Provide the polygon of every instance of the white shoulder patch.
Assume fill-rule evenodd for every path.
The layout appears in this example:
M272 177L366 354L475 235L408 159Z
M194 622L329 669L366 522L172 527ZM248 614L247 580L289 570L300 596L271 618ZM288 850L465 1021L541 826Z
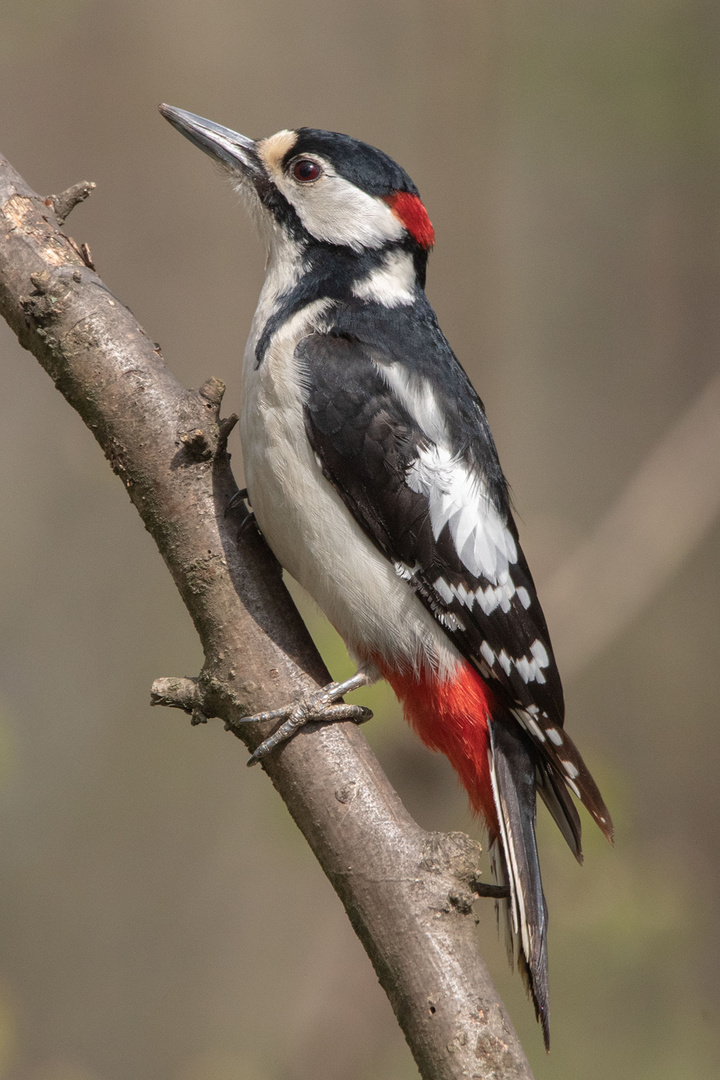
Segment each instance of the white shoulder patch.
M448 440L448 432L442 409L428 380L414 374L406 365L396 362L385 364L376 362L377 369L389 386L397 396L409 414L427 438L440 445L445 445Z

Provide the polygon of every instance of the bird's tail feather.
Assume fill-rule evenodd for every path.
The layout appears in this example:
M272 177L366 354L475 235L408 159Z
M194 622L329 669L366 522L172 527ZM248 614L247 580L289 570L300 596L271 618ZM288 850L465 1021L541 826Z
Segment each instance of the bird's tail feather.
M512 960L517 952L517 963L532 998L543 1033L545 1044L549 1049L549 1002L548 991L547 910L542 886L535 834L536 797L535 790L535 766L521 740L504 724L491 722L488 752L492 786L499 824L499 831L493 850L495 874L498 880L509 885L509 900L500 902L504 905L508 931L508 945Z
M568 792L563 778L558 778L556 771L548 766L542 759L537 763L536 782L538 791L578 862L582 865L583 859L581 844L582 832L579 814Z

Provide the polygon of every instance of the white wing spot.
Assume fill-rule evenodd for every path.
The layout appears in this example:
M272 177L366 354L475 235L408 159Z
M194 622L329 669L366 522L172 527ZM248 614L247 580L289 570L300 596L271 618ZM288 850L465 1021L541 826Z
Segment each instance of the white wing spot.
M475 594L475 598L486 615L490 615L498 605L498 599L496 594L496 590L491 585L485 590L479 587Z
M541 641L536 640L530 648L531 657L524 656L517 658L511 658L504 648L497 658L508 677L513 666L525 683L536 682L540 684L546 684L546 679L540 668L550 665L547 651ZM539 710L536 706L528 706L527 712L537 714Z
M526 684L534 679L534 671L526 657L521 657L515 661L515 665L516 669Z
M515 585L507 572L500 576L500 583L495 587L489 585L486 589L478 588L474 596L485 614L489 615L499 606L504 613L509 613L511 609L511 600L515 592Z
M498 654L498 660L506 675L509 675L513 664L513 662L504 649Z
M433 588L446 603L451 603L457 594L455 592L445 580L444 578L440 577L434 583Z
M439 621L448 629L455 631L463 631L467 628L462 621L455 613L449 612L443 612L438 615Z
M530 607L531 599L527 589L522 586L517 589L517 595L521 603L526 610Z
M545 668L549 666L549 657L546 649L543 643L537 638L530 647L530 651L536 662L540 668Z
M503 595L501 596L500 603L503 613L509 613L511 609L511 601L516 589L511 577L507 573L507 579L503 585Z
M541 743L545 743L546 741L545 733L541 729L535 720L528 718L526 727Z
M575 764L570 761L562 760L562 764L565 771L569 778L574 779L579 775L579 771Z
M489 645L487 641L483 641L480 647L480 653L486 661L489 666L492 667L496 659L494 651Z
M474 601L474 593L470 592L462 583L456 587L456 593L459 600L470 609L472 609Z
M561 746L563 742L563 738L560 732L556 727L550 727L546 729L547 736L555 746Z

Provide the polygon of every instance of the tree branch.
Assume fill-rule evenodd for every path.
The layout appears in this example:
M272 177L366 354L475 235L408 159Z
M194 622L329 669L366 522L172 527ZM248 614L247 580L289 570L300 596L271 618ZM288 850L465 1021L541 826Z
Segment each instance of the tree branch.
M94 272L89 253L60 231L59 222L92 187L83 183L62 197L41 199L0 156L0 310L24 347L33 353L93 433L160 550L192 618L206 657L198 679L158 679L153 688L153 703L181 707L196 723L217 715L253 750L268 732L250 724L238 732L231 724L242 716L279 705L330 680L282 581L280 568L255 528L239 525L236 512L225 513L236 488L225 444L235 418L219 419L224 385L212 378L196 391L184 390L166 368L159 349ZM355 725L313 725L262 764L338 893L388 995L425 1080L451 1080L462 1077L532 1080L528 1063L480 956L471 905L482 889L477 880L478 845L463 834L426 833L411 820Z

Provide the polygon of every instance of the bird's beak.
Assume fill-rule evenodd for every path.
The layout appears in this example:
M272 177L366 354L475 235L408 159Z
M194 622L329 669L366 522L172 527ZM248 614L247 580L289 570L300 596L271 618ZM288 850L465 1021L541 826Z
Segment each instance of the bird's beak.
M233 171L242 173L252 180L259 179L265 175L255 141L230 129L191 113L162 103L159 107L160 113L179 131L195 145Z

